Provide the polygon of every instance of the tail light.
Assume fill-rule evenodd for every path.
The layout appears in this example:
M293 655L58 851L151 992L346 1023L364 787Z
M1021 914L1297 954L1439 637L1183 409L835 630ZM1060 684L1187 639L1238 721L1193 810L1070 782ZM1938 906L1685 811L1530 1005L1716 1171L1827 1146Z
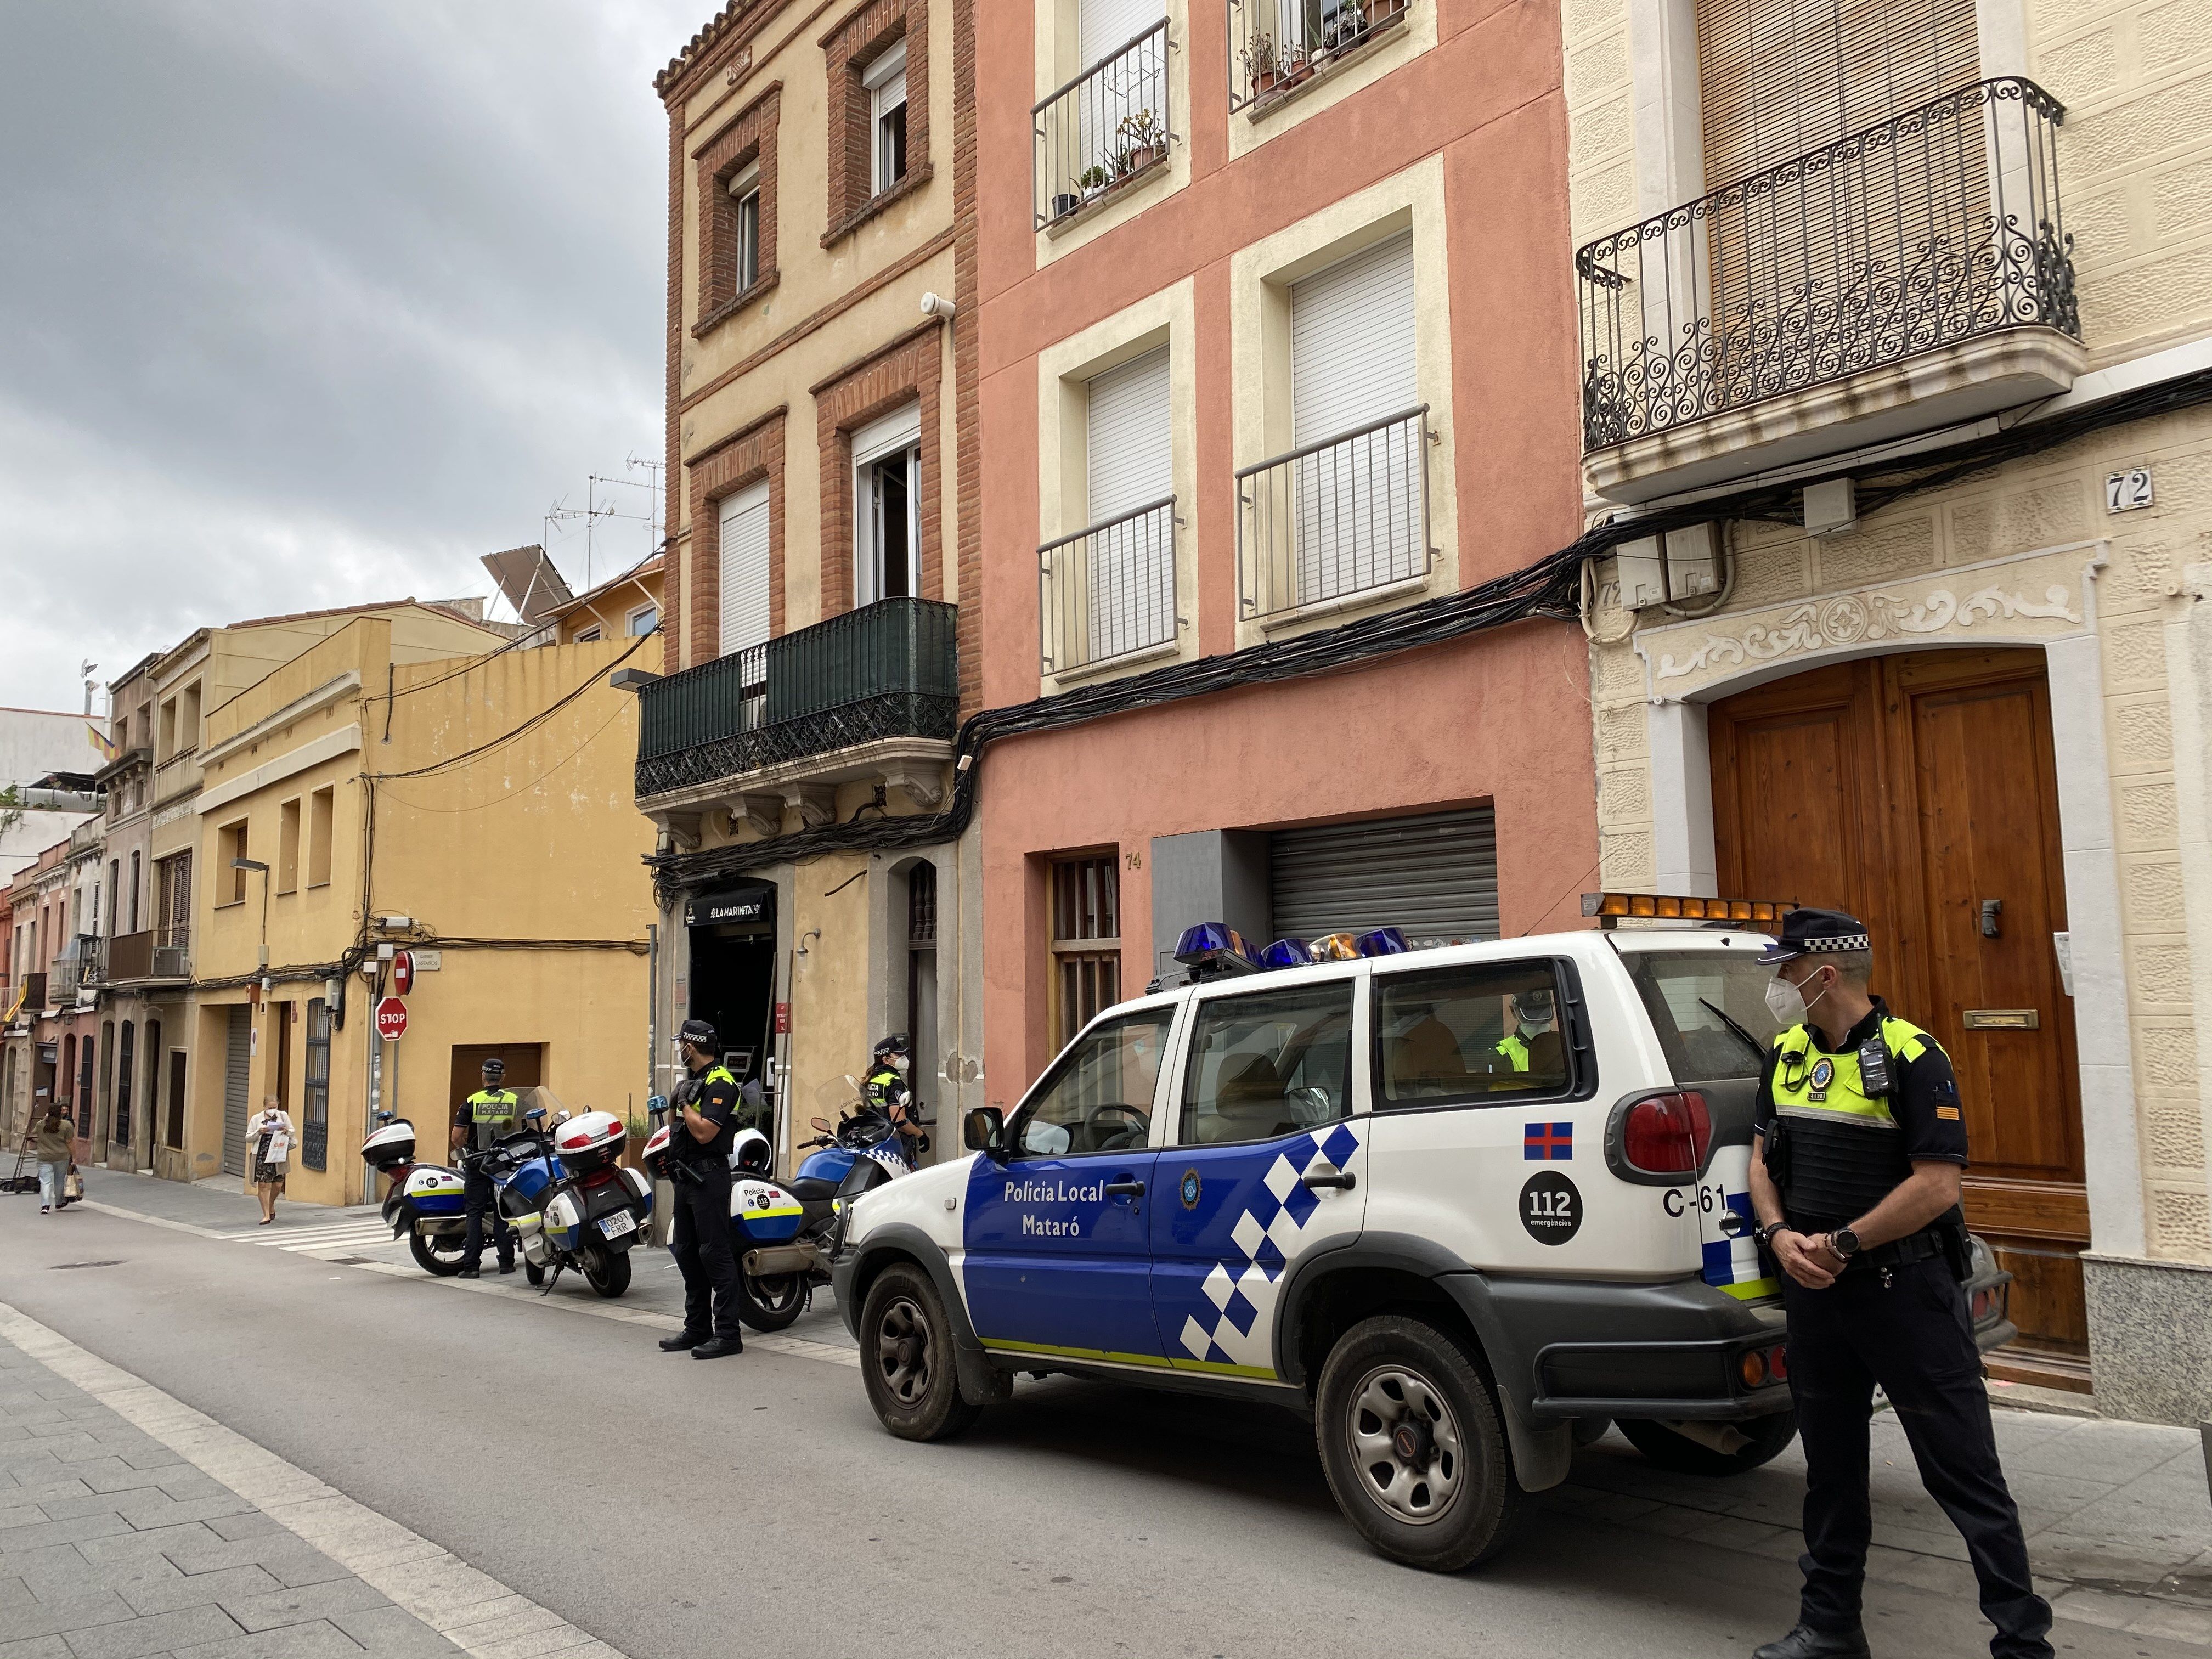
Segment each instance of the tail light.
M1789 1373L1785 1346L1778 1345L1770 1348L1746 1350L1738 1358L1739 1377L1745 1389L1755 1389L1769 1382L1786 1382Z
M593 1190L599 1187L620 1179L619 1170L614 1166L605 1166L583 1176L581 1184L587 1190Z
M1711 1143L1711 1121L1703 1094L1692 1090L1641 1098L1630 1107L1624 1124L1623 1151L1626 1162L1637 1170L1648 1174L1693 1175L1703 1168Z

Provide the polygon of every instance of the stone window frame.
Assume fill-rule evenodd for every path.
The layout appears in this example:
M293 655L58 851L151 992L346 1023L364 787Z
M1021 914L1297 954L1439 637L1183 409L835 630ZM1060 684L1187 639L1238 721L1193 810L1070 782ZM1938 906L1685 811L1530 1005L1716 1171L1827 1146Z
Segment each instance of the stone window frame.
M752 102L692 153L698 217L698 315L690 331L700 339L769 292L777 284L777 132L782 82L769 85ZM738 213L728 191L729 183L757 165L758 173L757 273L751 285L738 289Z
M932 320L809 389L816 404L821 480L821 615L824 620L855 609L855 489L853 453L855 431L909 403L918 403L920 417L919 597L933 601L945 598L942 510L944 480L940 434L943 372L942 323Z
M826 177L828 227L820 240L826 249L891 204L923 187L933 174L930 159L929 55L927 0L863 0L863 3L818 39L826 58L828 127ZM898 183L880 192L873 191L873 99L862 80L873 62L903 41L906 47L908 172Z
M699 665L720 657L720 503L724 498L764 479L769 483L770 636L786 632L785 533L785 467L787 408L781 406L714 444L687 464L686 488L690 526L689 592L684 617L686 666Z

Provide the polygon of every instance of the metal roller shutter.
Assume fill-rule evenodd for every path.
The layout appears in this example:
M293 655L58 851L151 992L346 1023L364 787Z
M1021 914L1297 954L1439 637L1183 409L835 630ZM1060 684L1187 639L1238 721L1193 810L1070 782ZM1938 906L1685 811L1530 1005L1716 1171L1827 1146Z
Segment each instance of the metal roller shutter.
M1419 402L1415 362L1414 266L1412 234L1409 231L1373 246L1299 282L1292 288L1291 364L1294 445L1301 448L1412 408Z
M769 566L769 495L768 481L763 480L722 499L720 515L720 653L724 656L768 641L771 627Z
M1079 0L1078 33L1083 68L1091 68L1165 16L1164 0Z
M246 1129L250 1116L250 1011L241 1004L229 1006L225 1057L222 1169L226 1173L242 1176L246 1172Z
M1332 932L1396 926L1417 941L1495 939L1499 934L1494 811L1488 806L1455 811L1277 832L1270 837L1273 929L1275 935L1310 938Z
M1088 385L1086 442L1089 523L1096 525L1170 495L1173 491L1170 350L1164 346L1094 378Z

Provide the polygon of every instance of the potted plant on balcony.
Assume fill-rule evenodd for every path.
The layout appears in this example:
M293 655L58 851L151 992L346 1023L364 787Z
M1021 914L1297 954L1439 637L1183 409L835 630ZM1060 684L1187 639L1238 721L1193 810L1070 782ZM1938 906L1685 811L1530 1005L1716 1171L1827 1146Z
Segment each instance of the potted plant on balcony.
M1085 168L1076 181L1085 197L1094 197L1104 191L1111 179L1106 166L1095 164Z
M1275 42L1271 35L1261 32L1253 37L1242 53L1249 96L1257 99L1273 90L1280 78L1279 59Z
M1078 189L1057 192L1051 198L1051 218L1056 220L1068 216L1077 211L1081 204L1080 179L1076 181Z
M1122 118L1116 130L1124 145L1118 157L1123 177L1141 172L1166 157L1168 134L1150 107Z
M1280 89L1294 88L1310 78L1315 66L1307 47L1301 43L1281 47L1279 58L1280 73L1278 86Z

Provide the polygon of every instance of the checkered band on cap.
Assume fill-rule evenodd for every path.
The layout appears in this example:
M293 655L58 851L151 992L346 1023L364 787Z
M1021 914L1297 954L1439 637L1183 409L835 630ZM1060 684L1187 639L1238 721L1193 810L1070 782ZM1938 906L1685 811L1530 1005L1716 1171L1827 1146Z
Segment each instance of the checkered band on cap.
M1808 939L1798 942L1796 948L1807 954L1823 953L1837 953L1856 951L1869 951L1871 947L1869 936L1862 933L1856 934Z

